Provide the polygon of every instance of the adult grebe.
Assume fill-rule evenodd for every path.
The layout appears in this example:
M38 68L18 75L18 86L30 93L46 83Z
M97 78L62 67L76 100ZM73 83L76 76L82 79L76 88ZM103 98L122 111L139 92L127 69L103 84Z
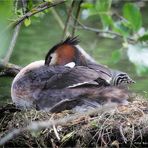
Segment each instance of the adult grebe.
M48 53L44 61L37 61L32 63L25 67L17 74L12 83L11 92L12 100L18 107L23 108L34 108L51 111L52 112L58 112L67 109L71 109L77 106L84 106L86 109L92 107L96 107L102 104L111 103L122 104L126 104L127 102L128 95L125 90L114 87L109 87L104 88L99 86L108 86L111 79L111 74L109 69L101 65L97 65L97 70L93 64L86 60L84 56L80 53L75 46L77 42L76 38L69 38L64 41L58 44L51 49Z
M72 38L68 37L66 40L61 42L50 49L46 56L45 61L45 65L64 65L71 62L74 62L76 66L86 66L91 69L95 70L100 75L97 81L100 85L104 85L104 86L108 85L119 86L123 86L127 84L135 83L128 75L127 73L116 70L109 69L107 66L104 66L91 61L87 58L79 51L79 47L77 45L79 42L77 38L77 37Z

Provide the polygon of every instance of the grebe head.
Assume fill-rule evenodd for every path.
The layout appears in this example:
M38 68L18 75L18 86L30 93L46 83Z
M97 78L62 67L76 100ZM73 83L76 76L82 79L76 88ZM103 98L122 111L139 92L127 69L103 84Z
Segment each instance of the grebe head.
M77 65L86 65L85 59L81 52L80 52L76 46L79 42L80 41L76 38L78 37L72 37L74 38L68 37L67 39L59 43L51 48L47 54L45 60L45 65L65 65L69 63L73 62Z

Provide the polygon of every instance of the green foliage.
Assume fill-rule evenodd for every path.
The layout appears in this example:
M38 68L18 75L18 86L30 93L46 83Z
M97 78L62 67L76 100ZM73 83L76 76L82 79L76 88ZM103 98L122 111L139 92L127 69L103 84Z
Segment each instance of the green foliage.
M52 2L54 0L44 0L47 2Z
M98 121L94 120L95 121L91 121L90 124L92 128L99 128L100 124L99 126Z
M27 11L30 11L33 7L33 1L32 0L28 0L27 5Z
M85 2L81 4L81 8L85 9L89 9L94 7L94 5L93 4L88 2Z
M125 3L122 9L123 13L123 16L117 17L114 21L114 18L111 16L113 15L112 8L112 0L97 0L96 4L94 4L86 2L82 4L82 8L84 9L88 9L89 11L89 15L90 17L95 15L99 15L100 18L102 23L103 29L107 30L111 29L115 32L119 34L124 37L127 37L131 35L131 33L136 33L142 26L142 19L140 10L136 4L132 3Z
M31 20L32 19L28 18L24 20L24 23L27 28L31 23Z
M130 29L126 26L125 22L122 20L123 21L118 21L113 23L113 27L112 28L114 32L115 30L115 32L120 34L120 35L124 37L128 37L130 33Z
M112 25L113 21L112 22L111 12L110 14L111 2L113 1L109 0L99 0L98 2L97 0L96 9L99 13L103 27L104 29L108 29L109 26Z
M135 4L130 3L126 3L123 8L123 14L124 18L126 18L129 23L129 28L131 24L131 28L134 30L132 31L137 31L141 28L142 24L141 12L140 11L137 5Z
M85 2L87 3L83 3L82 8L86 8L89 9L89 13L91 13L88 15L92 16L95 15L99 15L101 19L102 24L104 29L108 29L109 26L113 24L110 11L112 0L97 0L96 4L94 5L91 3Z
M143 62L139 62L137 65L136 62L137 58L137 50L132 50L132 51L136 56L135 55L134 57L132 53L132 60L131 59L131 54L129 54L129 49L131 41L132 41L133 47L139 50L142 52L139 47L140 41L148 46L148 32L144 32L144 30L141 34L142 24L142 15L138 3L133 3L135 2L129 3L128 1L124 1L120 10L116 11L117 10L113 11L115 2L111 0L97 0L95 4L90 2L89 3L87 2L83 3L82 7L83 9L87 9L89 13L89 17L92 17L97 14L100 19L102 24L102 28L98 28L101 30L108 31L107 34L105 31L105 36L101 36L110 38L110 34L113 37L111 38L119 36L122 40L123 44L122 45L125 49L125 44L127 51L129 60L133 63L135 64L136 70L138 74L142 74L143 72L147 72L148 65L146 65L142 66ZM119 62L121 58L121 54L122 54L120 50L114 50L112 53L112 59L115 63ZM148 58L148 57L142 60L142 56L138 58L145 62ZM148 54L148 50L147 51L146 49L145 54L146 56ZM118 2L116 3L120 3L120 1ZM140 55L143 56L143 54Z
M140 41L148 41L148 32L146 33L137 39Z
M98 0L96 3L96 8L101 14L101 12L104 13L108 12L110 10L111 6L112 0Z
M67 141L71 138L73 137L76 132L74 131L71 132L62 137L62 141L61 139L62 143L63 143Z
M132 61L131 58L131 54L129 54L129 50L131 50L131 41L132 43L133 48L137 49L131 51L137 55L137 54L138 49L142 54L143 50L142 44L143 45L148 46L148 32L146 31L141 33L141 29L143 28L142 16L141 12L140 7L137 3L133 1L129 3L128 1L124 1L104 0L98 0L94 1L86 0L81 4L82 12L84 11L82 10L87 10L88 14L88 18L92 18L91 17L95 18L98 25L97 27L93 26L94 28L98 28L98 26L101 31L99 34L100 37L113 39L113 40L116 44L116 38L120 38L121 43L119 47L115 47L115 49L125 48L125 44L126 46L127 54L130 62L134 64L137 69L137 72L140 73L139 71L144 71L143 69L147 70L148 65L141 65L144 63L140 62L137 65L133 57L137 58L138 57L132 55ZM0 15L1 21L0 26L0 30L4 30L4 29L7 25L11 23L10 19L16 20L23 16L24 11L22 11L25 10L25 14L27 12L35 12L37 11L36 6L37 8L40 4L45 3L41 0L36 1L34 0L27 0L26 6L24 9L20 1L16 0L14 2L10 0L6 1L2 0L1 2L0 0ZM33 23L33 19L39 20L37 21L41 23L41 19L48 13L49 13L50 9L47 9L34 15L24 20L24 27L27 27L32 25ZM7 51L6 43L8 45L9 45L7 41L10 31L8 34L7 32L4 34L0 34L3 38L0 38L0 56L4 55ZM121 58L122 53L121 50L115 50L111 53L111 57L114 62L115 63L119 62ZM66 5L70 6L71 2L72 1L66 1ZM117 5L121 5L120 8L115 7L117 3ZM59 15L61 15L66 14L64 9L60 12L64 11L64 13ZM47 2L52 2L52 0L44 0ZM146 56L147 54L147 50L144 50L145 54ZM68 16L61 18L61 20L66 18ZM65 8L62 5L62 9ZM144 54L140 55L144 56ZM145 27L144 30L146 30ZM15 4L18 3L17 5Z

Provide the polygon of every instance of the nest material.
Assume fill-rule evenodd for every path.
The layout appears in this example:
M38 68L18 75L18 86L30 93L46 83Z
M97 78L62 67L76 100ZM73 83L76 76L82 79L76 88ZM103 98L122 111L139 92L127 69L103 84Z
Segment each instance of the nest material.
M130 147L134 146L141 147L148 147L148 101L144 100L138 99L126 106L122 106L118 107L115 111L111 112L99 112L97 111L87 115L79 114L81 115L76 115L69 111L65 111L61 113L55 114L50 114L50 113L33 110L27 111L21 111L17 109L12 105L8 105L0 108L0 137L4 137L6 135L15 128L18 129L22 129L30 124L30 122L35 121L38 123L40 121L49 121L54 119L54 121L58 120L59 121L63 119L64 122L56 122L56 124L49 128L41 128L37 130L25 130L21 132L10 140L9 140L2 146L7 147L79 147L94 147L98 146L99 147L103 146L116 147ZM71 116L76 117L70 120L69 119Z

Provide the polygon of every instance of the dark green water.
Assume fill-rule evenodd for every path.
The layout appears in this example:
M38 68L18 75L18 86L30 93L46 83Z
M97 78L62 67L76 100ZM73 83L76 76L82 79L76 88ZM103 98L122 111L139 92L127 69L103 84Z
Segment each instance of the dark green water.
M10 62L11 62L18 65L24 66L30 63L31 62L38 60L43 59L45 55L52 46L57 43L61 40L62 32L62 31L55 19L50 15L45 15L43 18L39 19L32 19L32 23L31 26L27 27L22 26L14 51L10 60ZM148 96L148 75L138 76L136 73L134 65L129 62L127 57L126 54L126 50L124 51L120 61L117 62L113 61L112 56L112 52L115 50L119 49L122 45L122 43L120 39L113 40L111 39L104 39L100 38L97 34L90 32L81 30L77 30L76 35L79 35L80 41L81 39L80 45L91 55L96 59L99 63L104 64L111 68L116 69L127 72L136 82L136 84L135 84L130 87L133 92L137 92L145 96ZM10 100L10 91L11 83L13 78L7 78L3 77L5 78L0 78L0 102L9 102ZM91 26L93 26L93 19L88 19L87 22ZM145 27L148 26L148 22L147 17L144 21ZM143 13L147 16L147 10L145 9ZM62 11L60 14L62 15Z

